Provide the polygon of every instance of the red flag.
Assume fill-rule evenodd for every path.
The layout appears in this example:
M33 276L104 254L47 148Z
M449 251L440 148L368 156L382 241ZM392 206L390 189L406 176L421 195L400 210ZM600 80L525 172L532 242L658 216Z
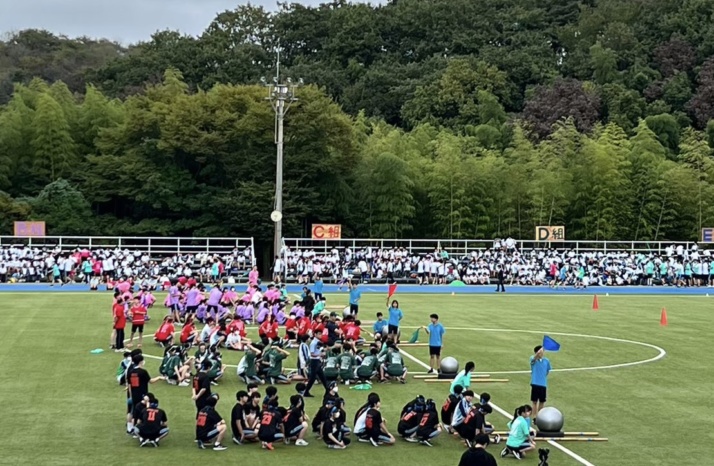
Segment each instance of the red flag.
M395 294L397 287L397 283L393 283L389 285L388 292L387 302L389 302L389 299Z

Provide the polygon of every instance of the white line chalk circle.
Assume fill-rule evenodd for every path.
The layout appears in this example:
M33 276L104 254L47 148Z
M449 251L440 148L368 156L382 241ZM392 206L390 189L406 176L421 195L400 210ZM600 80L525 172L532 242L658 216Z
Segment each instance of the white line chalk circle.
M449 327L448 330L465 331L471 331L524 333L533 334L563 336L586 338L643 346L657 351L659 353L654 357L644 360L610 365L554 369L550 372L569 372L599 370L612 369L635 366L655 362L665 357L667 353L664 349L658 346L648 343L624 339L594 335L570 333L528 330L506 329L482 328ZM511 374L531 374L530 370L519 370L515 371L484 371L490 374L498 374L502 375ZM404 326L405 329L415 329L421 327Z

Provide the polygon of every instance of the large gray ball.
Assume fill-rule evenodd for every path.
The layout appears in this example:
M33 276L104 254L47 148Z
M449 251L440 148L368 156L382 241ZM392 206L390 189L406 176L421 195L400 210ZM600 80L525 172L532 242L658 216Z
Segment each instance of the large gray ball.
M351 315L350 309L349 305L348 307L345 307L343 311L343 317L345 318Z
M564 423L564 418L562 413L557 409L553 407L546 407L539 411L535 421L536 425L541 432L558 432L562 431Z
M441 360L440 368L442 373L455 374L459 372L459 363L455 358L451 357L446 357Z

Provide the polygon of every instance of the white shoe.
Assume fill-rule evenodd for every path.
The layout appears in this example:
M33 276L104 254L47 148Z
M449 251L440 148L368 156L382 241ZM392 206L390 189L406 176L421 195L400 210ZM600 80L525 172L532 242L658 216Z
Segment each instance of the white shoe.
M295 445L298 446L308 446L309 444L308 442L303 439L299 439L295 441Z
M186 387L190 385L188 381L183 381L177 385L180 387Z

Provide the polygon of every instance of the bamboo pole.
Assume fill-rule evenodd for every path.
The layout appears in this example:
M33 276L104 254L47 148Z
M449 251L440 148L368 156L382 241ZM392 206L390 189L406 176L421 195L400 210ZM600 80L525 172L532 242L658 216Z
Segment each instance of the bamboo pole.
M501 379L485 378L483 379L479 379L470 381L473 383L491 383L489 382L498 383L502 383L509 382L509 379ZM429 379L420 379L425 382L430 383L452 383L454 380L446 379L436 379L433 378Z

